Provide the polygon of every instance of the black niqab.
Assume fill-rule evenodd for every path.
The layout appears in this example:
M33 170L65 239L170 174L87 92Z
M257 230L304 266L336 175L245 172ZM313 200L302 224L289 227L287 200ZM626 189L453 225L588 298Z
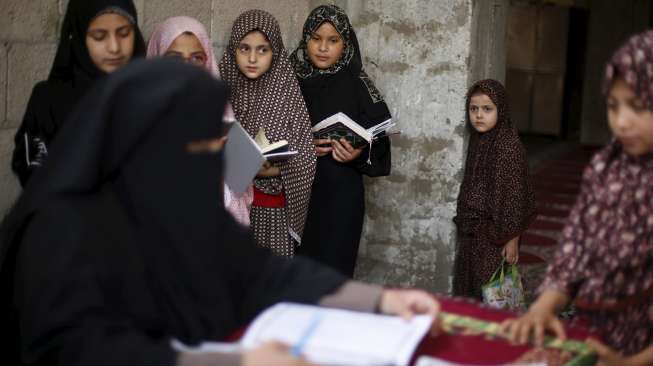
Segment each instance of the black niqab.
M220 137L227 90L224 85L199 68L168 60L157 60L126 66L91 91L72 115L54 144L49 163L38 171L3 226L3 238L0 251L3 299L13 299L11 304L3 303L3 314L18 314L22 360L39 364L171 364L175 356L167 343L172 337L191 344L206 340L220 340L246 323L261 309L281 300L313 303L343 284L343 277L303 260L287 261L256 247L250 234L231 219L224 209L220 190L222 177L221 154L188 154L187 143Z

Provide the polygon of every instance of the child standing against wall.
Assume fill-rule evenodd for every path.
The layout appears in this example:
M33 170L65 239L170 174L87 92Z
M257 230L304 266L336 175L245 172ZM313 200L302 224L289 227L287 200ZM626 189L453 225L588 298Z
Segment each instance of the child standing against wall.
M457 224L458 238L454 274L453 295L481 299L481 286L490 280L491 276L504 260L514 265L519 259L519 240L521 233L525 231L535 215L535 203L528 173L526 154L517 132L510 118L505 88L498 81L489 79L476 82L469 90L466 101L466 118L470 136L463 180L458 198L457 214L453 221Z
M353 276L363 224L365 209L365 197L362 175L374 177L389 175L391 166L390 143L386 136L382 136L370 147L355 149L345 140L314 140L317 168L313 185L304 243L301 252L338 270L349 277ZM356 35L345 12L335 5L323 5L313 10L304 24L302 40L291 58L313 125L338 112L342 112L364 128L369 128L390 118L388 107L373 82L363 69L361 53Z
M220 74L232 90L230 99L236 118L253 138L262 130L271 142L287 140L291 149L299 153L288 160L272 164L266 162L254 180L254 198L250 216L252 229L257 242L262 247L270 248L274 253L285 256L293 256L297 245L302 241L312 182L315 170L315 159L310 142L310 122L304 101L284 47L278 22L271 14L260 10L249 10L240 15L234 23L229 44L219 65Z

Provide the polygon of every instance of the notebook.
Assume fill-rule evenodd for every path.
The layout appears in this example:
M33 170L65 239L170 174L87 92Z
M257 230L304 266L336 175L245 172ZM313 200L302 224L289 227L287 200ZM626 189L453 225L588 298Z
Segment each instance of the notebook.
M429 316L416 316L408 322L399 317L288 303L282 303L269 308L256 318L243 337L242 344L246 349L255 347L267 341L277 340L292 346L302 345L300 354L315 364L339 366L404 366L408 365L412 355L421 340L430 328L433 319ZM308 336L307 330L312 330Z
M291 346L291 351L318 365L331 366L407 366L416 348L431 326L433 318L423 315L413 317L410 321L397 317L290 303L280 303L269 308L259 315L248 328L240 342L232 344L205 342L195 347L188 347L175 340L172 345L175 350L194 352L239 352L254 348L269 341L279 341Z
M262 166L264 161L266 160L257 144L237 121L230 124L227 141L225 145L225 169L224 180L235 195L240 195L247 189Z

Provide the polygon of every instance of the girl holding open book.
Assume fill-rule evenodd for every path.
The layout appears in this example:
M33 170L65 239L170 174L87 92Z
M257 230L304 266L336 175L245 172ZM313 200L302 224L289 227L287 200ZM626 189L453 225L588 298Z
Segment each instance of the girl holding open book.
M526 153L515 127L511 121L505 89L501 83L495 80L488 79L476 82L468 91L466 103L467 124L470 131L470 138L464 175L457 202L457 214L454 219L458 232L458 240L454 270L453 295L481 299L481 286L488 282L497 268L505 261L514 265L519 259L519 239L534 217L536 208L528 172Z
M203 24L195 18L184 16L175 16L165 20L156 27L149 41L147 51L147 58L168 57L177 59L205 69L215 77L219 77L218 67L213 50L211 40ZM238 222L248 227L250 223L250 211L253 198L253 193L251 188L240 195L235 194L225 183L222 189L224 189L225 208ZM233 122L233 110L229 104L225 111L224 119L228 122ZM223 137L222 144L227 139Z
M355 149L345 140L314 140L315 152L318 158L303 246L301 252L340 271L349 277L353 275L364 220L365 202L362 174L372 177L389 175L391 165L389 139L384 136L375 141L371 146ZM345 12L335 5L322 5L313 10L304 24L302 39L299 46L290 56L303 93L313 125L341 111L365 129L390 119L390 113L383 98L371 79L363 70L362 59L356 35Z
M297 155L286 160L272 164L266 162L254 180L254 198L250 216L252 229L258 245L272 249L274 253L285 256L294 256L296 246L302 241L312 182L315 170L315 158L310 141L310 122L304 101L284 47L278 22L271 14L261 10L250 10L241 14L234 23L230 40L219 66L220 73L231 89L230 99L237 119L252 137L263 133L272 143L287 140L290 150L298 151Z

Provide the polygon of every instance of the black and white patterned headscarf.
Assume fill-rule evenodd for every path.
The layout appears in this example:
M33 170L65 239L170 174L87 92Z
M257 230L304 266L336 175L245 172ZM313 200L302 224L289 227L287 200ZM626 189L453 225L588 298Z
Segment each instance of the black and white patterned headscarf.
M362 63L360 54L360 50L357 38L349 19L344 11L336 5L323 5L314 9L309 15L304 25L303 30L302 38L298 47L291 55L291 61L296 74L300 79L310 78L317 75L328 74L334 74L346 67L349 67L354 75L358 74L362 69ZM342 38L345 44L342 56L334 65L327 69L319 69L315 67L310 60L306 50L307 44L313 34L325 21L331 23Z
M284 139L289 142L291 150L296 150L300 153L293 158L279 165L287 204L288 220L290 235L300 243L306 218L312 183L314 177L316 157L312 146L311 125L305 103L282 40L279 24L271 14L261 10L250 10L241 14L234 22L230 40L219 66L220 73L231 89L231 102L237 119L251 136L255 136L260 128L264 128L267 136L273 142ZM267 38L273 51L273 59L270 69L257 79L250 79L241 73L236 62L236 54L240 41L251 31L261 31Z

